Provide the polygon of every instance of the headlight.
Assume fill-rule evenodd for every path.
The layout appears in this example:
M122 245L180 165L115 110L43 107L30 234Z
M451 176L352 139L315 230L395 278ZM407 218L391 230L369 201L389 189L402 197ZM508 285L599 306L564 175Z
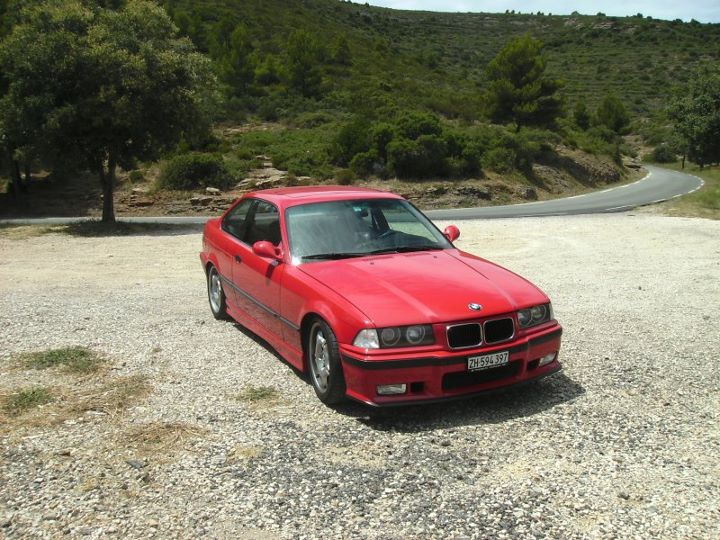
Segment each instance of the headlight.
M530 308L519 310L517 314L519 324L521 328L527 328L538 325L551 320L553 316L551 304L545 304L541 305L537 305Z
M431 325L413 325L402 327L389 327L381 329L365 329L360 331L352 344L358 347L368 349L421 346L435 343L434 333Z

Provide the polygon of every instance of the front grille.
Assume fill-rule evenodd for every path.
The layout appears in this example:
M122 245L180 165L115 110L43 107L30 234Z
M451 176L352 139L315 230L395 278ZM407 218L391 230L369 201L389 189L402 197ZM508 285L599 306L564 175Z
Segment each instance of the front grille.
M447 333L448 343L449 347L454 349L461 348L466 348L478 346L482 341L481 325L477 323L470 323L468 324L463 324L447 327Z
M521 367L521 361L516 361L503 366L486 370L474 372L465 371L449 373L443 376L442 385L443 390L450 390L487 383L510 377L517 375Z
M484 324L484 328L485 342L488 344L492 344L510 340L514 335L514 324L512 318L502 318L504 319L499 319L487 321Z

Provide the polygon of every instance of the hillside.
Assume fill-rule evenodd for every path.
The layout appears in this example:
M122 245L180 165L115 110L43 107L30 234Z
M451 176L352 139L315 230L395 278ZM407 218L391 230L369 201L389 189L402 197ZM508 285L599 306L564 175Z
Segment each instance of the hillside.
M477 117L478 92L483 86L483 71L490 59L511 39L528 32L545 42L549 74L566 80L565 94L570 103L582 99L592 107L608 92L616 93L636 116L645 116L662 109L673 85L684 81L699 63L720 60L720 24L684 23L637 17L573 16L470 13L445 13L402 11L332 0L171 0L164 4L178 22L180 13L188 15L190 20L187 31L201 49L210 50L211 32L219 24L243 24L250 34L257 57L281 53L289 33L298 28L311 30L328 46L341 36L347 37L352 60L352 66L325 70L325 84L336 92L325 99L325 104L353 108L357 102L347 95L364 97L361 103L392 102L401 104L408 101L447 116Z

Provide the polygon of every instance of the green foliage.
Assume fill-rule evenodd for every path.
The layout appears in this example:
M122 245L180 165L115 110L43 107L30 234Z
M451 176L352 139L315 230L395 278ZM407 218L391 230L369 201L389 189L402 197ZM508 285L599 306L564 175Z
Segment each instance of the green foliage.
M527 34L508 43L488 65L486 69L486 76L489 82L485 95L487 113L492 122L505 123L513 122L517 127L528 126L555 127L556 119L563 113L563 102L557 91L563 87L562 81L545 77L546 61L542 55L543 43Z
M660 145L655 147L652 152L650 156L652 162L661 163L672 163L677 160L677 156L673 150L669 146L665 144Z
M195 152L176 156L164 163L159 179L159 187L176 190L190 190L207 187L213 187L221 189L226 189L232 187L234 181L221 158L215 155Z
M65 348L29 353L22 357L23 363L28 367L35 369L45 369L55 367L62 367L68 371L75 373L82 374L90 373L95 371L99 368L103 361L100 355L84 347L71 347Z
M144 174L139 170L133 170L128 174L128 178L131 183L136 183L144 181Z
M97 172L104 189L103 220L114 221L113 192L117 164L129 170L137 160L152 160L176 144L184 133L208 127L204 100L212 86L208 60L194 51L189 41L176 38L173 24L163 9L154 3L138 0L123 5L120 9L92 8L71 0L31 2L22 12L19 22L0 47L0 69L8 83L0 107L0 125L5 126L6 144L14 150L28 145L51 161L83 159L90 169Z
M720 162L720 65L708 65L697 71L686 85L677 90L676 95L669 109L670 116L674 121L677 130L684 140L688 158L702 166L707 164Z
M573 112L573 119L575 123L579 128L583 130L587 130L590 126L591 122L591 117L587 109L586 105L584 101L578 101L575 105Z
M276 401L279 397L279 393L275 388L263 386L256 387L252 386L249 386L242 391L237 397L238 400L252 403L256 403L266 401Z
M54 399L49 390L43 387L36 387L22 390L6 397L3 401L2 408L4 412L10 416L18 416L36 407L52 402Z
M319 95L321 78L320 64L325 52L320 42L313 33L305 30L296 30L289 36L286 46L288 75L291 86L305 97L315 97Z
M252 47L248 30L240 24L226 38L227 26L221 22L220 35L216 37L215 54L220 57L219 64L220 79L230 88L231 95L242 95L255 78L255 67L251 59Z
M598 124L618 134L625 132L630 123L630 117L622 101L615 94L609 94L603 99L596 112L596 119Z

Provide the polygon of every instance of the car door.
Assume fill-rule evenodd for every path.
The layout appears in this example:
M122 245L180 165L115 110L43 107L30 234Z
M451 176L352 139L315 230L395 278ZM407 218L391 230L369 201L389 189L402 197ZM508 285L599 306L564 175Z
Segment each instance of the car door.
M251 199L247 199L240 202L225 215L221 224L222 234L218 235L213 244L217 257L217 268L223 282L223 288L227 300L231 305L243 312L248 310L247 300L243 297L238 297L235 289L232 285L233 273L233 268L236 263L235 259L246 230L249 213L255 201Z
M284 266L276 261L256 255L251 248L254 243L260 241L268 241L277 246L281 245L280 216L277 207L266 201L257 199L248 214L243 240L238 247L233 268L232 278L237 293L253 304L251 314L266 329L282 339L282 325L279 314L280 310L280 288Z

